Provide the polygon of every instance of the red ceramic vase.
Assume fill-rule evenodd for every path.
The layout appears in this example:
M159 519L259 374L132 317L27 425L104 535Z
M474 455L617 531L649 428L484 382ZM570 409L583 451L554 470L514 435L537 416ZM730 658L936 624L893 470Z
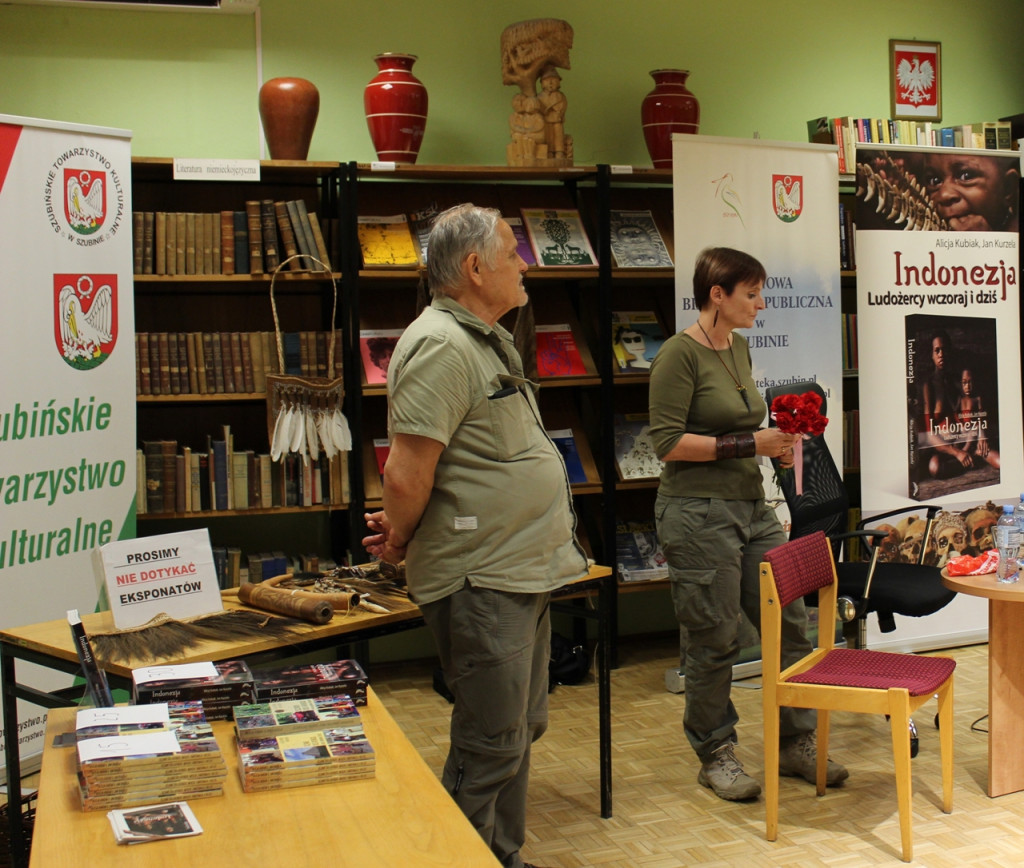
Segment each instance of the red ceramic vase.
M270 156L273 160L306 160L319 109L319 94L317 88L307 80L299 78L273 78L264 83L259 92L259 111Z
M416 162L426 126L428 99L426 88L411 72L412 66L417 59L415 55L386 52L373 57L379 71L364 89L364 107L370 136L380 161L412 164Z
M641 114L645 142L655 168L672 168L672 134L676 132L694 134L698 133L700 112L699 101L685 86L689 70L661 69L649 72L655 82L655 88L642 101Z

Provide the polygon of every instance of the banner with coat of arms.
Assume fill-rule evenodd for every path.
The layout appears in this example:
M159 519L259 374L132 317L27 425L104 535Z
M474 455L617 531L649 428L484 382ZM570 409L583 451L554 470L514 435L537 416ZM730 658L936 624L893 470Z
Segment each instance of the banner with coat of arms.
M92 551L104 543L134 535L136 476L135 378L129 133L125 131L0 115L0 291L8 323L0 354L0 629L65 618L67 610L94 611L100 593L92 562ZM20 707L18 738L23 756L41 749L43 710L28 703ZM28 678L35 685L48 689L68 685L68 676L41 669ZM19 664L19 678L29 667Z
M674 225L676 273L676 329L680 330L696 321L698 313L693 300L692 281L694 264L700 251L709 246L733 247L755 256L765 267L767 274L763 292L766 308L745 336L750 346L755 381L762 396L767 387L813 379L825 391L829 424L823 436L838 464L842 464L842 367L837 153L835 146L674 134L673 140ZM779 504L778 515L788 529L788 512L769 465L763 465L766 497Z

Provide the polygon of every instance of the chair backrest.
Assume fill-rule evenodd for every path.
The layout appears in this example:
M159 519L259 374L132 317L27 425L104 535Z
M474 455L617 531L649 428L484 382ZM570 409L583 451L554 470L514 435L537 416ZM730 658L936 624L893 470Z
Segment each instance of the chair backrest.
M806 438L802 444L803 456L803 489L801 495L796 492L795 473L776 474L789 510L791 521L790 540L821 530L827 535L845 532L849 503L849 496L841 475L822 435ZM821 387L812 380L766 388L765 399L769 407L776 396L787 394L803 394L810 391L822 397L821 414L827 416L826 397ZM778 461L773 458L773 464L778 471Z
M797 538L765 552L764 559L771 567L780 606L784 607L796 599L818 591L833 584L835 580L834 562L828 540L822 531L817 531L812 534Z

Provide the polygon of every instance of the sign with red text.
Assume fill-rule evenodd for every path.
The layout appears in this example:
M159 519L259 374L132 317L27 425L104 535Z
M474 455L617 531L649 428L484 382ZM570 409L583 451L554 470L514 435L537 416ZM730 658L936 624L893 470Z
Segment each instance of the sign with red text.
M143 625L159 614L179 619L224 611L208 531L204 529L194 530L109 543L98 550L115 627L124 629Z

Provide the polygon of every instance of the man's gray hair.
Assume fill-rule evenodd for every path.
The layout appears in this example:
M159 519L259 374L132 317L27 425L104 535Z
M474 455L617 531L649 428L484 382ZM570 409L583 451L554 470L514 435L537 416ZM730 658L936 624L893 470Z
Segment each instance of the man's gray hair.
M471 203L464 203L448 209L435 218L428 238L427 257L427 277L428 285L434 297L446 296L463 281L462 265L468 255L476 252L487 267L495 268L501 241L497 230L501 216L497 209L478 207Z

